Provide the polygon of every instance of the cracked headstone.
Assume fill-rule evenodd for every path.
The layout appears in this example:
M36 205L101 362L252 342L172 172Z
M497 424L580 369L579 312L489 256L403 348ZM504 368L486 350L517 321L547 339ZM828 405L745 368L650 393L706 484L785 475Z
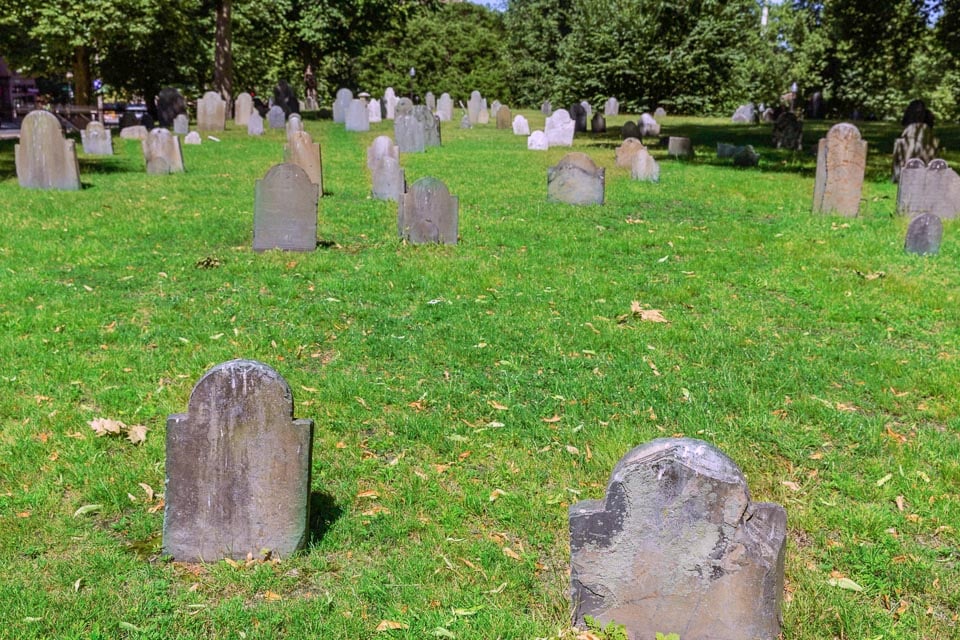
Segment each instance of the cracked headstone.
M446 185L435 177L425 177L416 181L400 199L398 205L398 232L401 238L412 244L426 244L431 243L458 244L458 222L459 210L458 197L450 195Z
M820 139L818 147L813 209L814 213L827 214L836 214L853 217L858 215L867 156L867 142L862 140L860 132L854 125L847 123L839 123L832 127L825 138Z

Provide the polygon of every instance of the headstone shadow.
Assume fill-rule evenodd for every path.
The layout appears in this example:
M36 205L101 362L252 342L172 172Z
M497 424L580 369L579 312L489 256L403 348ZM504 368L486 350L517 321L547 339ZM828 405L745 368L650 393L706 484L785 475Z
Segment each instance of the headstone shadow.
M312 491L309 498L310 510L310 516L308 526L308 547L320 542L335 522L343 515L343 511L332 495L321 491Z

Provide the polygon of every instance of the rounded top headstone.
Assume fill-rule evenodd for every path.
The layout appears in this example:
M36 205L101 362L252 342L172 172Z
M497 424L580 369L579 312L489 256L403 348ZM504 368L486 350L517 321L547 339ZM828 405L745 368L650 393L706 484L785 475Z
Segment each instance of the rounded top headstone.
M571 168L577 168L592 173L597 171L598 167L589 155L581 152L572 152L565 155L556 165L556 169Z
M846 141L861 139L861 134L859 130L855 125L848 123L839 123L830 128L826 136L831 139L838 139Z

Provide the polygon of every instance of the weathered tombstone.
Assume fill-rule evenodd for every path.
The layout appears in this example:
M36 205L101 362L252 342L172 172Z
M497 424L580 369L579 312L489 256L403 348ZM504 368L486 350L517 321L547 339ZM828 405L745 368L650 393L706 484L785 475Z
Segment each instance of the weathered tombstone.
M285 147L285 162L295 164L305 171L311 182L319 187L318 196L322 198L323 192L322 167L320 144L313 142L311 135L304 131L296 131L291 134Z
M443 182L433 177L425 177L416 181L400 199L398 209L398 230L400 237L412 244L433 243L456 244L458 240L458 198L451 195Z
M548 116L552 115L553 111L551 102L549 100L545 100L541 105L540 110L543 115Z
M604 116L619 116L619 103L617 99L613 97L609 97L605 103L604 108Z
M495 122L497 121L497 116L502 105L499 100L495 100L492 104L490 108L490 113Z
M683 640L775 640L780 634L787 524L786 511L778 504L752 502L744 474L731 459L706 442L688 438L661 438L632 449L613 468L604 499L580 501L569 508L573 624L582 626L588 614L603 626L611 621L624 625L630 638L652 638L654 631L679 634Z
M513 117L510 108L502 105L497 111L496 120L496 129L511 129Z
M627 138L615 149L615 166L623 168L631 168L633 165L633 159L636 154L645 147L639 139L635 138Z
M550 116L546 118L544 131L550 147L565 146L572 146L575 130L575 124L566 110L559 109Z
M940 141L934 135L932 128L923 123L914 123L906 126L900 137L895 140L893 154L893 182L899 182L901 169L909 159L916 158L922 159L924 163L928 163L938 156Z
M430 111L433 112L436 110L436 98L432 92L428 91L425 95L425 104Z
M590 103L583 99L580 103L585 111L588 121L592 116L592 107Z
M150 131L146 139L141 144L148 174L155 175L184 172L184 165L179 138L166 129L158 127Z
M200 134L196 131L192 131L187 134L184 139L184 144L197 145L201 145L202 141Z
M158 94L156 100L157 113L160 127L170 127L178 115L187 115L187 104L183 95L176 88L168 87L161 90Z
M333 104L333 122L343 124L346 120L347 110L354 98L351 90L347 88L342 88L337 91L335 100Z
M853 125L848 123L838 123L828 131L826 138L820 139L818 149L813 208L814 213L829 214L833 213L852 217L858 214L867 154L867 142L861 139L860 131Z
M604 186L605 182L604 169L597 166L587 154L576 152L571 152L564 156L556 166L547 168L547 201L560 202L576 205L604 204Z
M94 155L113 155L112 140L111 131L103 126L102 122L96 121L90 121L81 133L82 146L85 154Z
M512 127L514 135L530 136L530 131L529 123L523 115L518 114L513 118Z
M621 128L621 139L634 138L640 139L643 136L640 128L634 121L626 121Z
M486 98L482 98L480 109L479 111L477 121L478 124L488 124L490 118L489 111Z
M382 121L382 106L380 100L376 98L371 98L367 105L368 119L368 123L378 123Z
M287 119L285 126L286 134L288 141L294 133L304 131L303 123L299 113L292 113Z
M606 121L604 116L598 112L599 113L594 114L591 123L591 129L592 133L597 134L601 134L606 132Z
M388 86L385 91L383 100L385 111L385 118L391 120L395 120L395 110L398 99L393 88Z
M472 125L469 118L469 114L464 114L460 121L460 129L471 129Z
M254 110L249 116L247 126L247 134L257 136L264 134L264 127L263 120L258 111Z
M282 107L278 105L274 105L269 110L267 114L267 121L269 129L281 129L285 128L286 122L286 116Z
M394 121L394 139L401 153L419 153L425 150L424 128L418 119L412 114L405 114L401 115L397 115Z
M204 95L197 103L197 130L202 131L221 131L225 130L226 103L216 92L208 91Z
M295 92L286 80L281 79L274 88L273 93L274 95L273 104L281 107L284 113L284 119L292 113L299 113L300 102Z
M659 182L660 169L658 164L646 148L642 148L632 156L631 178L638 181Z
M661 127L654 117L648 113L643 113L640 117L640 121L639 125L640 129L641 137L655 137L660 135Z
M683 137L670 136L668 140L668 155L678 158L684 157L685 158L693 157L694 153L691 138Z
M904 127L917 123L922 123L933 129L935 121L935 116L926 106L923 100L915 99L909 103L905 111L900 124Z
M424 147L428 147L441 146L441 136L439 119L433 113L426 105L415 105L411 112L412 117L416 120L423 131L423 141Z
M924 255L934 255L938 253L941 244L943 232L943 225L940 217L930 213L924 213L913 218L909 224L905 240L904 250L909 253Z
M253 111L253 103L252 96L246 92L242 92L237 97L234 104L234 121L235 125L243 127L247 126L251 112Z
M772 134L772 141L775 148L799 151L802 151L802 144L803 124L792 111L786 111L779 116L774 124Z
M450 122L453 118L453 101L451 97L448 93L442 93L437 106L437 115L442 122Z
M123 127L120 131L120 138L123 139L145 140L149 132L144 126L140 125Z
M745 145L747 146L738 147L733 156L733 162L734 166L743 167L753 167L758 165L760 156L751 145Z
M320 188L299 165L284 163L273 166L262 179L255 182L255 201L253 247L255 251L278 249L293 251L314 251L317 245L317 211Z
M397 158L389 155L379 158L371 170L372 197L381 200L391 200L399 202L406 190L404 172Z
M411 99L406 97L402 97L397 100L395 107L395 117L412 114L414 105Z
M935 159L925 166L922 160L916 158L909 160L902 171L898 187L897 202L898 213L912 217L924 214L933 214L942 219L952 219L960 216L960 177L943 159Z
M312 419L293 419L293 393L284 379L269 366L252 360L233 360L213 367L197 382L190 396L187 413L171 415L167 420L165 505L162 541L163 553L180 562L214 562L226 558L243 561L250 555L261 559L267 551L271 557L286 558L307 542L313 425Z
M15 145L15 163L19 186L24 188L66 190L79 190L81 186L79 174L79 169L74 140L65 140L61 125L54 114L43 110L33 110L23 118L20 129L20 142Z
M723 159L726 158L732 158L736 154L739 147L733 144L725 143L717 142L717 158Z
M582 104L578 102L574 102L568 111L571 118L574 122L574 132L587 132L587 114L585 109Z
M467 113L471 125L479 124L479 116L480 110L483 105L483 100L479 91L473 91L468 101L468 108Z
M179 114L174 118L173 125L173 132L178 135L186 135L189 131L189 120L186 114Z
M664 108L662 107L657 107L653 114L654 118L659 119L666 118L667 114Z
M746 123L751 124L755 123L757 118L756 111L754 104L751 102L738 107L732 117L732 122L737 123Z
M540 130L534 130L529 136L527 140L527 146L528 150L541 151L546 151L549 147L549 143L546 134Z

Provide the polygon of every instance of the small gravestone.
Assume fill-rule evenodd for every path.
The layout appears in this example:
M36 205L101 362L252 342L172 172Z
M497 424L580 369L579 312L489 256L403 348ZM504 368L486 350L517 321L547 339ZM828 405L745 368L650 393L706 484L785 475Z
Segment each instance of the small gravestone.
M552 115L553 112L551 103L548 99L541 104L540 110L543 115L548 116Z
M412 114L414 105L411 99L406 97L402 97L397 100L395 108L395 117Z
M242 92L237 97L234 104L234 124L240 127L246 127L249 121L249 117L253 110L253 100L251 95L246 92Z
M655 111L654 112L654 118L658 119L658 120L666 117L668 115L663 107L657 107Z
M20 127L20 142L15 145L15 163L19 186L24 188L66 190L79 190L81 186L79 174L79 169L74 140L65 140L60 122L51 112L40 110L34 110L24 117Z
M426 105L416 105L412 110L411 115L419 124L423 131L424 147L436 147L441 146L441 132L439 119L433 113Z
M591 129L592 133L597 134L602 134L606 132L606 120L604 116L598 112L599 113L594 114L591 121Z
M176 88L168 87L161 90L157 95L156 102L159 125L163 127L170 127L174 122L177 115L187 115L187 104L183 95Z
M319 187L318 196L322 197L323 189L321 151L319 143L313 142L311 135L304 131L296 131L291 134L285 147L285 162L295 164L305 171L312 183Z
M255 109L248 117L247 130L248 135L259 136L264 134L264 124L263 119Z
M658 164L646 148L642 148L632 156L631 177L634 180L659 183L660 170Z
M527 146L528 150L541 151L546 151L549 147L549 143L546 134L540 130L534 130L529 136L527 140Z
M346 122L347 110L353 99L353 94L351 90L346 88L342 88L337 91L335 100L333 104L333 122L343 124Z
M924 124L932 129L935 122L935 116L926 106L923 100L915 99L908 104L901 121L901 126L906 127L912 124L919 123Z
M734 166L741 167L753 167L758 165L760 156L751 145L746 145L741 147L738 147L732 158Z
M202 141L200 134L196 131L192 131L187 134L184 139L184 144L195 145L201 145Z
M576 205L604 204L604 186L605 180L604 169L598 167L588 155L578 152L572 152L563 157L556 166L547 169L547 201L560 202Z
M255 251L278 249L293 251L314 251L317 245L317 211L319 196L319 187L300 166L288 162L272 166L263 179L255 182L255 201L253 247Z
M226 103L216 92L208 91L203 95L202 99L197 102L197 130L202 131L223 131L225 127Z
M775 148L799 151L802 151L802 144L803 124L792 111L786 111L777 118L774 124L772 134L772 141Z
M167 422L165 504L162 541L163 553L179 562L214 562L226 558L242 561L249 556L262 559L266 551L274 558L286 558L307 542L313 421L293 418L293 393L284 379L269 366L252 360L232 360L210 369L196 384L190 396L187 413L170 415Z
M929 213L944 219L952 219L960 216L960 177L943 159L935 159L926 166L918 157L908 161L902 171L898 187L897 202L898 213L912 217Z
M468 113L470 124L473 125L479 124L480 111L483 106L483 99L479 91L473 91L468 102Z
M367 149L367 168L372 171L382 158L389 156L399 160L399 149L393 142L389 136L381 135L374 139L370 146Z
M625 455L613 469L604 499L580 501L569 508L573 623L583 627L585 615L593 617L601 626L613 621L626 627L629 638L652 638L654 633L677 634L684 640L776 640L781 630L781 607L783 595L787 523L786 511L778 504L752 502L745 477L734 461L706 442L688 438L662 438L637 447Z
M593 113L591 104L587 100L582 100L580 103L585 110L588 121L592 116Z
M384 94L383 100L385 112L384 117L387 119L391 120L395 119L395 110L398 99L393 88L388 86Z
M368 115L367 114L368 123L378 123L382 121L382 106L380 100L372 97L366 106Z
M186 114L179 114L174 118L173 125L173 132L178 135L186 135L189 131L189 120Z
M645 147L639 139L635 138L627 138L615 149L615 166L623 168L631 168L633 165L633 159L636 154Z
M284 119L291 114L299 112L300 106L300 101L294 90L286 80L280 79L273 90L273 104L278 106L284 111Z
M930 213L926 213L914 217L909 224L906 236L904 250L909 253L924 255L934 255L938 253L941 244L943 232L943 225L940 217Z
M574 132L587 132L587 113L581 102L574 102L568 111L571 118L574 122Z
M523 115L518 114L513 118L512 129L514 135L530 136L530 131L529 123Z
M668 155L672 156L675 158L689 158L694 156L691 138L683 137L670 136L668 140Z
M166 129L157 127L151 130L146 138L141 144L146 166L147 173L153 175L184 172L184 166L179 138Z
M496 123L498 113L500 109L503 105L499 100L495 100L490 107L490 114Z
M102 122L92 121L81 132L82 147L85 154L94 155L113 155L112 140L111 131L103 126Z
M819 141L818 149L813 208L814 213L829 214L833 213L853 217L858 214L867 156L867 142L861 139L860 131L853 125L848 123L841 123L833 126L828 132L827 136Z
M430 111L433 112L436 110L436 98L432 92L428 91L425 95L424 100L425 104Z
M640 131L640 137L656 137L660 135L661 127L654 117L648 113L643 113L640 117L640 121L639 125Z
M267 116L267 124L270 129L281 129L285 128L286 122L286 116L282 107L275 105L269 109Z
M496 129L511 129L513 118L511 110L507 106L502 106L497 110L496 121Z
M438 243L447 244L456 244L458 240L458 198L451 195L443 182L433 177L425 177L416 181L400 199L398 209L398 230L400 237L412 244Z
M305 131L304 130L302 119L299 113L291 113L286 122L285 127L286 135L288 140L292 137L294 133Z
M634 121L626 121L621 128L621 139L633 138L642 139L642 133L640 127Z
M448 93L443 93L440 97L437 106L437 115L441 122L450 122L453 118L453 101L451 97Z
M559 109L550 116L546 118L544 131L550 147L565 146L572 146L575 130L575 124L570 115L565 109Z
M906 126L900 137L895 140L893 154L893 182L899 182L901 169L910 159L917 158L926 163L931 162L939 153L940 143L939 139L935 137L932 128L923 123L914 123Z
M756 111L754 104L751 102L738 107L732 117L732 122L737 123L744 123L751 124L755 123L757 118Z
M149 132L146 127L139 125L123 127L120 131L120 139L137 140L145 140Z
M391 200L399 202L406 190L404 172L397 158L390 155L386 155L379 158L376 163L371 169L372 197L381 200Z
M619 103L617 99L611 96L605 103L604 108L604 116L619 116Z
M471 129L472 125L469 118L469 114L464 114L460 121L460 129Z
M409 114L397 115L394 122L394 138L401 153L419 153L425 150L424 128L418 120L413 114Z
M736 153L739 147L733 144L727 143L717 142L717 158L723 159L728 158L732 158Z
M483 98L481 104L477 120L477 124L489 124L490 116L486 98Z

